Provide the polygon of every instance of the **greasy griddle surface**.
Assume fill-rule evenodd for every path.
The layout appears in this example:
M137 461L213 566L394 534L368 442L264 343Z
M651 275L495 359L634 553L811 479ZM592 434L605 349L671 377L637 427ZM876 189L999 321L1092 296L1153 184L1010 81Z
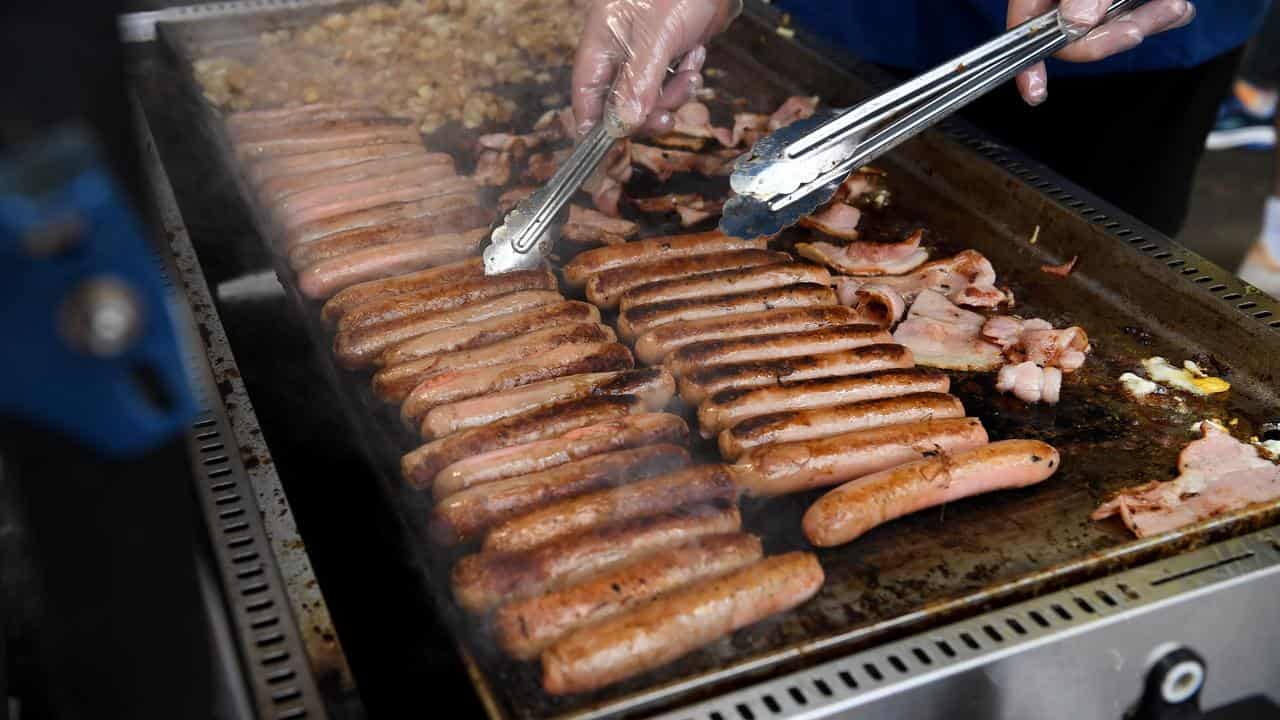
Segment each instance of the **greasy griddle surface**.
M1203 531L1136 543L1117 522L1092 523L1087 516L1108 493L1137 482L1173 476L1178 450L1194 437L1189 425L1204 417L1237 419L1236 435L1252 434L1257 424L1274 416L1278 403L1267 390L1274 347L1246 346L1227 320L1209 328L1206 298L1148 280L1136 257L1077 217L939 135L914 142L880 165L889 171L892 210L863 219L872 236L894 237L923 223L935 258L966 247L986 253L1018 300L1016 313L1085 327L1095 348L1084 368L1068 377L1058 406L1029 406L993 391L994 376L953 374L953 391L995 438L1042 438L1062 451L1063 470L1041 486L999 493L925 511L878 528L848 546L817 551L828 578L817 598L792 612L752 626L664 668L592 694L556 699L541 692L537 663L513 663L496 650L484 624L465 617L448 599L447 571L458 554L428 544L423 523L430 502L406 489L398 476L398 455L414 443L391 412L370 395L367 374L340 372L320 358L356 424L374 429L368 435L369 472L400 511L413 560L422 571L436 605L477 667L479 691L504 715L532 718L587 711L662 707L725 688L736 674L786 670L820 657L1180 549L1210 537ZM860 83L793 50L780 55L777 39L747 18L712 53L707 66L723 71L709 82L727 97L750 97L749 109L768 111L792 93L814 93L846 103ZM1138 406L1121 395L1114 380L1123 372L1137 369L1139 359L1159 354L1176 361L1196 356L1235 384L1227 395L1153 407ZM768 553L809 548L800 531L800 516L819 492L744 504L745 526L763 536ZM211 111L174 109L181 123L202 128L200 153L211 163L225 162ZM318 320L319 305L301 299L284 264L277 259L274 266L297 308L296 321L329 342ZM190 84L189 71L181 65L197 54L185 29L161 33L182 61L162 71ZM1082 254L1077 271L1064 280L1039 272L1039 264ZM1271 512L1259 512L1246 519L1219 523L1214 536L1239 532L1271 519ZM453 152L466 167L465 136L441 134L427 144ZM718 460L710 443L698 442L694 450L705 460ZM236 36L234 29L214 23L205 26L223 38ZM673 227L647 223L644 235L675 231ZM657 186L640 175L632 188L656 191ZM1035 223L1043 226L1038 245L1027 242ZM514 127L525 128L540 111L530 110ZM229 243L263 242L239 235Z

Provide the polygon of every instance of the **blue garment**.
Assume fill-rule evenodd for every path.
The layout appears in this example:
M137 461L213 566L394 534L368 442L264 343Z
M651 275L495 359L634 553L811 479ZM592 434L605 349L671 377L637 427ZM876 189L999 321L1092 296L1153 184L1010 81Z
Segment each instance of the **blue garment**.
M1006 27L1007 0L777 0L777 4L792 15L793 22L837 45L847 48L854 56L873 63L915 70L931 68L1001 33ZM1069 63L1050 60L1050 73L1059 76L1144 71L1192 67L1244 44L1258 28L1271 0L1202 0L1196 3L1198 14L1190 25L1146 39L1138 48L1095 63Z

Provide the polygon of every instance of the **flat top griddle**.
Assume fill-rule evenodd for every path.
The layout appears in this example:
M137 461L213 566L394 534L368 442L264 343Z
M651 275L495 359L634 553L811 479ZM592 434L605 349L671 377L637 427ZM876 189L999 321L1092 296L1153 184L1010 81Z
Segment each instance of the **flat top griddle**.
M1116 522L1094 523L1087 516L1109 492L1147 480L1172 477L1178 451L1194 436L1189 425L1205 417L1228 420L1237 436L1257 435L1280 411L1274 380L1280 365L1280 309L1272 300L1040 167L956 122L913 141L885 160L894 209L872 221L871 233L890 236L923 224L936 257L966 247L985 253L1018 299L1016 314L1085 327L1095 347L1084 369L1068 377L1059 406L1029 406L994 391L992 375L953 374L953 391L996 438L1042 438L1062 451L1063 470L1042 486L994 494L919 513L875 530L850 545L818 552L828 579L820 595L800 608L751 627L652 673L588 695L554 699L540 690L538 665L510 662L496 649L483 625L464 616L449 599L448 569L459 554L434 547L424 532L429 499L408 490L398 476L398 455L414 445L392 412L371 396L366 375L337 370L325 350L330 337L318 321L318 305L300 297L290 272L253 228L265 228L228 158L216 111L201 102L190 75L190 61L212 48L248 51L261 29L302 23L307 11L258 15L252 23L210 20L161 26L160 38L169 55L146 68L147 112L176 139L166 151L166 164L189 164L206 183L232 183L201 194L195 181L178 195L211 282L275 270L287 292L270 314L224 313L224 320L269 346L280 322L304 328L310 348L269 368L297 394L332 398L341 406L319 432L349 435L336 446L359 445L363 457L345 463L376 483L395 516L405 559L444 626L451 628L489 712L512 717L638 713L705 697L744 681L789 670L887 638L1274 522L1280 505L1262 507L1159 538L1136 541ZM721 70L711 82L724 96L748 98L752 110L768 110L792 94L817 94L833 106L849 103L880 78L865 68L836 64L807 49L813 41L800 34L798 43L776 35L773 10L752 3L747 14L713 48L707 66ZM1157 405L1137 405L1122 394L1115 379L1151 355L1197 360L1232 381L1230 394ZM799 518L815 494L744 503L744 526L763 537L769 554L807 548ZM466 162L465 135L444 130L426 141ZM1081 256L1075 272L1063 280L1040 272L1039 266ZM305 532L342 518L308 518L297 508ZM516 118L511 127L526 128L542 110L531 102L531 117ZM696 444L701 459L719 460L710 444ZM643 235L671 232L672 227L648 222ZM658 186L640 179L632 186L640 195ZM320 433L317 447L332 440Z

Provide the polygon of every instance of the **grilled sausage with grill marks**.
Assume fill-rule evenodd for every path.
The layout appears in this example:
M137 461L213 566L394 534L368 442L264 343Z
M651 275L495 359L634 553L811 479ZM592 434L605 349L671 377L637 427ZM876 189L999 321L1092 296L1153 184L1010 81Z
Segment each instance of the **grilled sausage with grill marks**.
M635 609L578 630L554 644L542 653L543 689L555 695L583 692L603 687L673 661L736 630L802 604L816 594L826 578L814 554L795 552L768 558L718 578L698 582L659 597Z
M543 650L575 630L602 621L665 593L701 580L726 574L760 560L763 555L761 542L756 536L740 533L704 536L684 545L659 551L565 588L542 595L504 604L494 613L494 624L499 645L511 656L520 660L533 660Z
M362 304L448 283L456 282L485 275L481 258L472 258L395 277L363 282L344 289L336 294L325 303L322 309L322 319L335 324L348 312Z
M473 205L480 205L478 187L471 178L455 177L434 183L429 194L417 200L392 203L348 212L286 228L284 234L286 248L290 250L300 244L313 241L337 233L360 228L374 226L405 219L440 215Z
M556 323L599 321L598 310L586 303L565 301L556 291L542 290L513 293L446 312L430 313L348 333L336 333L334 346L340 365L350 368L394 365L435 354L479 347Z
M499 523L582 494L674 471L690 464L688 452L678 445L657 444L596 455L531 474L521 475L471 487L443 498L432 512L431 526L434 539L443 544L453 544L473 538Z
M258 188L258 196L267 204L274 204L304 192L340 185L378 176L392 174L432 165L447 168L451 175L456 171L452 157L445 153L417 153L367 159L351 164L274 177L265 181Z
M535 410L483 427L476 428L429 442L405 455L401 466L407 468L406 479L418 489L429 488L437 473L444 468L464 458L512 446L560 436L569 431L632 414L640 410L640 402L631 396L590 397Z
M784 332L803 331L854 323L857 316L847 307L837 306L787 308L696 320L671 322L643 333L635 342L636 353L646 364L658 364L673 352L684 346L704 341L746 337Z
M678 300L703 298L731 293L735 294L806 283L830 286L832 281L829 271L825 268L807 264L791 262L712 272L695 276L649 283L632 289L622 295L619 302L619 310L624 312L633 308Z
M716 230L705 232L651 238L589 250L578 254L563 269L564 279L569 286L577 288L584 287L592 276L609 270L674 258L724 253L738 250L763 249L767 246L767 238L747 240L727 236Z
M645 368L619 372L582 374L535 383L498 393L433 408L424 418L421 429L423 438L441 437L470 428L484 425L530 410L559 402L593 396L635 395L649 411L660 411L667 406L675 392L675 383L671 375L661 368Z
M455 597L462 607L472 613L486 612L506 601L522 599L563 587L658 550L681 545L699 537L736 532L740 529L741 519L736 506L724 502L688 508L680 512L641 518L567 538L529 551L508 553L482 553L461 558L452 571L452 581Z
M508 478L535 473L606 452L662 443L680 444L688 441L688 428L683 418L667 413L643 413L572 431L559 438L535 442L483 454L457 462L440 472L435 479L433 490L438 500L470 487Z
M512 363L446 373L427 378L410 392L401 407L401 417L408 425L417 426L425 414L433 407L548 379L590 372L601 372L630 369L635 365L630 352L625 346L615 342L564 345Z
M642 333L674 322L693 321L787 308L800 308L838 305L834 291L826 285L801 284L702 298L693 298L676 300L631 308L619 314L617 325L620 335L631 341Z
M388 298L367 302L346 313L337 323L338 332L350 332L425 313L455 309L460 306L483 301L514 292L533 290L556 290L558 281L549 270L523 270L492 276L480 276L412 291ZM487 236L487 230L479 230L479 237Z
M746 493L757 496L774 496L840 484L886 469L941 453L953 453L985 445L989 439L980 421L973 418L941 419L861 430L820 439L764 446L746 452L730 467L736 480Z
M674 258L616 268L593 275L586 283L586 295L590 301L603 308L616 308L622 295L629 290L649 283L717 271L774 264L793 261L786 253L765 250L749 249L714 254Z
M446 372L453 372L515 362L564 345L611 342L616 339L611 329L598 323L583 322L550 327L474 349L440 354L401 364L382 368L374 374L372 381L373 392L383 401L396 404L402 402L414 388L427 378Z
M841 351L870 345L895 342L890 334L877 326L855 324L824 327L812 330L780 332L697 342L682 347L669 355L663 363L678 378L702 368L717 365L787 358Z
M923 509L992 491L1028 486L1045 480L1057 471L1060 463L1058 452L1051 445L1035 440L1008 440L961 452L940 454L863 477L834 489L815 502L804 515L803 526L806 536L815 546L830 547L850 542L878 525Z
M268 181L276 178L346 167L367 161L403 157L431 157L443 153L428 153L420 143L397 143L347 148L300 155L264 158L252 163L246 171L252 182L259 187Z
M465 205L458 208L435 215L398 221L336 233L314 241L298 245L289 250L288 257L291 268L300 271L321 262L377 247L433 242L439 236L454 234L489 226L494 218L493 210L476 205Z
M298 273L298 284L304 295L314 299L326 298L343 289L366 281L382 279L430 267L455 263L475 254L488 235L488 228L478 228L467 232L439 236L425 240L380 247L368 248L320 262Z
M869 428L915 422L965 417L965 409L959 399L946 393L926 392L818 408L761 415L744 420L719 433L718 442L721 455L728 460L735 460L748 450L770 444L818 439Z
M510 520L490 530L482 547L490 551L509 551L526 550L589 529L637 517L675 510L683 506L719 499L731 500L736 498L737 488L727 468L723 465L715 464L696 467L568 500Z
M697 412L703 437L710 438L748 418L785 411L802 410L924 392L948 392L950 388L949 376L937 371L914 368L901 370L890 370L845 377L823 378L776 386L725 390L714 394L700 404Z
M894 344L875 344L849 350L814 355L773 360L710 366L690 373L681 378L678 384L682 398L692 404L700 403L713 394L728 389L745 389L786 384L808 380L841 376L849 376L894 369L914 368L914 359L910 349Z
M399 196L407 190L420 189L436 181L458 176L448 164L427 164L394 173L371 176L348 182L335 182L326 186L305 191L272 204L272 212L287 227L347 211L418 198L413 195Z

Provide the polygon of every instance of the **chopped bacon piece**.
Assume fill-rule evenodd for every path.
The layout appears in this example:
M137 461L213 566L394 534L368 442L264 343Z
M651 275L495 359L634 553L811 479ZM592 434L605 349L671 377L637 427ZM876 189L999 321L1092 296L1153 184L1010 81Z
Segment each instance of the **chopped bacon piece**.
M911 349L918 365L957 370L988 371L1000 367L1004 359L998 346L983 339L979 334L985 320L981 315L959 308L938 292L927 289L919 292L906 318L893 333L894 340Z
M569 139L576 136L575 120L572 108L566 107L561 109L547 110L534 125L534 131L546 133L553 133L559 138Z
M707 199L696 193L688 194L671 194L657 197L632 199L633 204L641 211L647 213L678 213L682 227L688 227L721 214L725 200L715 200Z
M571 204L568 218L560 233L563 238L572 242L585 245L596 244L611 245L624 243L638 232L637 224L628 220L611 217L597 211Z
M615 143L606 155L604 160L594 174L584 182L582 188L592 196L594 204L598 210L612 217L619 217L619 206L624 184L630 180L632 174L631 155L631 144L629 140L624 139Z
M824 264L840 273L865 276L876 275L902 275L919 267L928 259L928 251L919 247L923 233L918 230L902 241L895 243L886 243L867 241L856 241L840 246L824 242L800 243L796 244L796 251L804 257Z
M987 320L982 330L983 337L1000 346L1005 355L1014 363L1030 361L1042 367L1056 367L1065 372L1071 372L1082 366L1088 353L1091 349L1087 335L1083 329L1075 326L1063 329L1054 329L1049 322L1039 319L1023 319L1011 316L996 316Z
M769 117L767 126L769 131L774 131L799 120L811 117L816 110L819 100L817 96L806 97L802 96L794 96L789 98Z
M906 303L898 293L891 288L874 283L868 283L859 288L855 293L855 299L852 307L859 315L861 320L889 329L902 318L906 310Z
M478 138L477 143L482 152L489 151L495 151L509 154L515 159L523 158L529 151L540 147L548 143L561 139L561 135L557 126L552 128L521 135L506 133L496 133L483 135Z
M529 186L520 186L509 190L501 194L497 201L499 212L507 213L519 203L533 193L537 189Z
M674 124L673 129L674 134L690 137L708 139L716 137L716 129L712 126L709 108L703 103L696 101L686 103L676 110L673 115Z
M661 181L667 180L676 173L695 172L708 177L713 177L731 171L732 161L739 154L735 151L732 156L726 156L716 153L696 153L667 149L632 142L631 149L632 162L645 168L654 174Z
M511 165L512 159L509 153L492 150L485 150L478 157L476 167L472 177L479 185L489 187L500 187L510 182L512 171Z
M732 148L740 145L751 146L769 131L769 116L755 113L744 112L734 114L734 123L731 131L727 135L720 129L717 138L722 145Z
M854 207L841 202L833 202L811 215L800 219L800 225L834 237L851 240L855 240L860 236L856 228L861 218L861 211ZM830 248L841 249L827 243L815 243ZM826 261L820 258L810 258L822 262Z
M705 139L701 138L678 135L673 133L660 136L656 136L652 138L653 142L663 147L694 152L701 150L706 144Z
M897 290L909 303L924 290L932 290L942 294L948 299L958 304L972 307L993 307L1009 300L1009 295L995 286L995 272L990 262L981 254L972 250L965 250L950 258L928 262L906 275L876 277L875 281ZM837 279L836 288L843 304L850 305L857 288L869 281L862 277L842 277Z
M1055 367L1042 367L1029 361L1014 365L1006 365L1001 368L997 377L996 389L1001 392L1011 392L1018 398L1028 403L1042 402L1052 405L1059 401L1062 378L1062 371Z
M1072 272L1078 260L1078 256L1074 256L1068 261L1061 265L1041 265L1041 271L1056 276L1065 278Z
M867 166L860 169L850 174L837 190L833 198L834 201L852 205L869 205L875 207L883 207L889 203L889 191L881 184L885 173L877 168Z
M561 163L571 154L572 150L568 148L552 152L540 152L531 154L528 159L527 166L523 178L539 183L546 183L552 176Z
M1259 456L1257 448L1237 440L1218 424L1206 421L1199 424L1202 437L1188 444L1181 452L1178 464L1180 475L1172 481L1149 483L1122 491L1102 505L1090 517L1099 520L1118 514L1126 526L1140 538L1174 530L1210 518L1242 509L1251 504L1272 501L1280 497L1280 467Z

